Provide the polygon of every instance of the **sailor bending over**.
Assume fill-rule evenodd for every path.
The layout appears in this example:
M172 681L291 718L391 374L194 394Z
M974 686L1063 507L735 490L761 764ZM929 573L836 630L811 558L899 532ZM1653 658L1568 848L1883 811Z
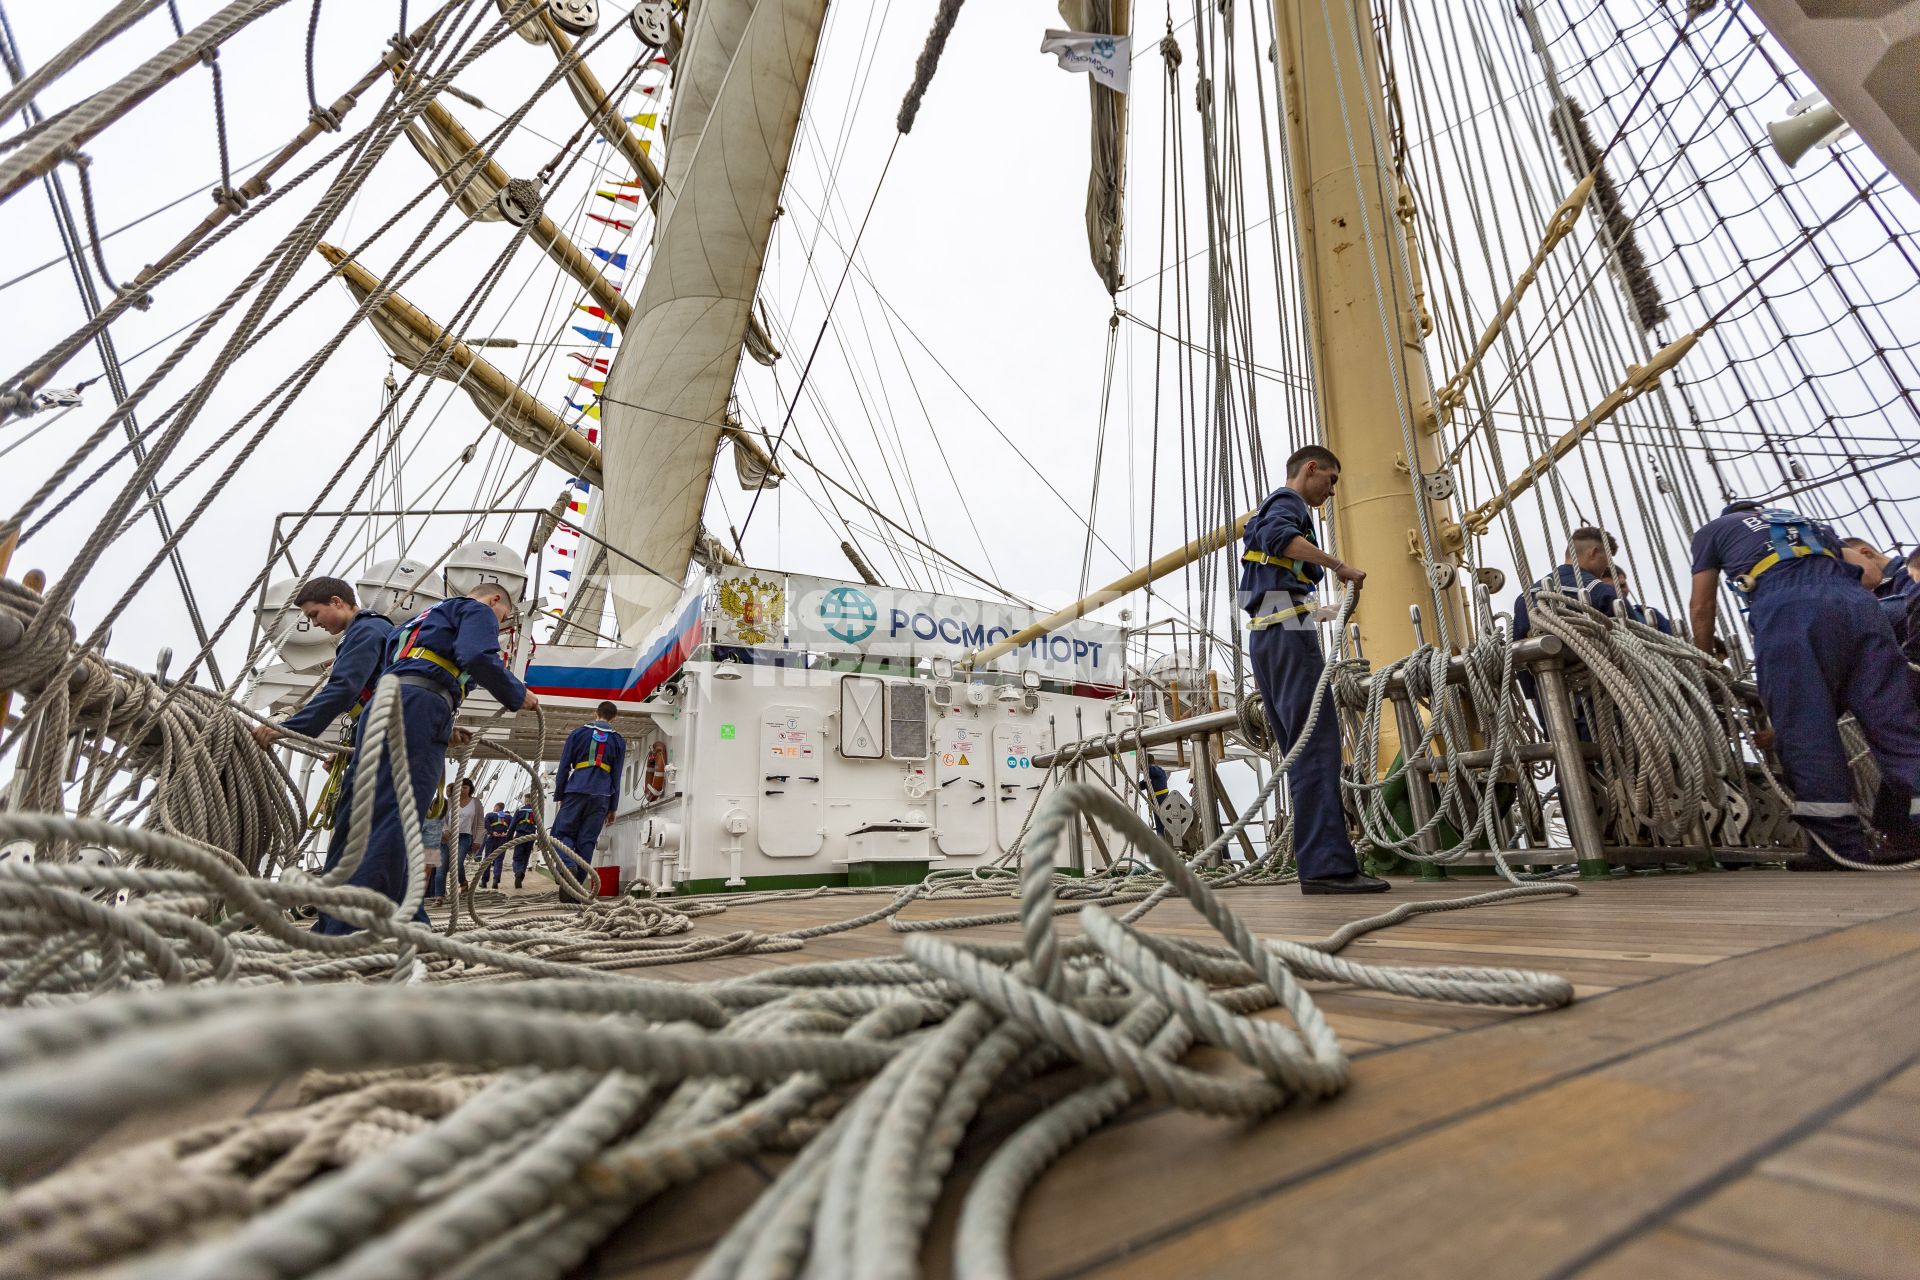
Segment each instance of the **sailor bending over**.
M1875 808L1875 823L1895 835L1906 835L1920 806L1920 724L1916 723L1914 695L1890 625L1878 602L1863 589L1860 569L1841 558L1841 541L1831 528L1786 509L1736 501L1697 531L1692 543L1691 619L1695 643L1710 652L1716 651L1717 577L1722 572L1746 601L1754 643L1759 692L1773 725L1774 743L1794 795L1793 815L1812 838L1807 856L1789 865L1802 870L1838 870L1827 851L1856 862L1866 860L1864 836L1853 802L1852 779L1837 720L1843 711L1854 714L1883 773L1883 789Z
M456 713L470 682L477 682L511 711L534 708L538 700L505 666L499 654L499 626L514 609L509 593L496 583L486 583L465 596L443 600L397 629L385 678L397 681L411 793L404 801L423 820L441 786ZM406 840L391 768L384 754L378 768L373 822L364 856L347 883L378 891L397 903L404 901L408 889ZM353 927L322 913L315 931L337 934L354 932ZM347 776L349 785L356 771L361 742L357 740Z
M378 612L358 608L352 587L342 579L321 576L304 583L292 600L310 622L341 638L325 683L303 706L278 725L257 725L251 733L261 748L270 748L286 731L317 738L338 716L347 715L353 743L358 744L362 716L386 663L394 630L392 623ZM347 844L352 806L352 768L349 760L336 755L334 767L343 769L324 868L331 869L343 854Z

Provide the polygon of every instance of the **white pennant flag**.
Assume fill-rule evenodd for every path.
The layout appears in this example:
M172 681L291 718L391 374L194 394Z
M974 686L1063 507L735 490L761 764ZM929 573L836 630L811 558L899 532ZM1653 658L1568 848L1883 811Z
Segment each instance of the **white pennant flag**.
M1048 29L1039 51L1055 54L1060 67L1069 71L1089 73L1099 83L1122 95L1128 91L1130 64L1130 36L1066 31Z

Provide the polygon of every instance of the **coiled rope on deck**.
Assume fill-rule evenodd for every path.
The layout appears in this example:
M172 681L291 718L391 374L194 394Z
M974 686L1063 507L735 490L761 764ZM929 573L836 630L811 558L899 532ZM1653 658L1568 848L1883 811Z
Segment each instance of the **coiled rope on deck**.
M1337 982L1427 999L1522 1008L1551 1008L1572 1000L1571 984L1551 975L1488 968L1369 966L1330 955L1373 923L1359 921L1317 946L1256 938L1208 885L1118 797L1090 784L1069 784L1043 801L1030 835L1021 899L1053 903L1055 858L1072 823L1092 818L1118 832L1219 934L1225 946L1145 933L1089 905L1080 937L1061 937L1050 910L1025 913L1021 944L979 946L916 934L901 957L790 967L705 983L654 983L587 970L584 982L513 973L485 985L355 987L309 984L265 990L239 982L117 994L0 1019L0 1165L20 1189L0 1211L0 1270L136 1263L151 1275L291 1275L333 1265L341 1275L560 1274L616 1224L664 1190L761 1151L798 1148L799 1156L714 1249L704 1275L786 1275L811 1255L850 1275L892 1274L917 1252L962 1134L988 1096L1057 1063L1076 1062L1104 1078L1030 1121L975 1180L957 1249L963 1273L1002 1258L1018 1190L1097 1118L1139 1096L1211 1114L1257 1116L1295 1097L1337 1094L1349 1077L1346 1055L1301 980ZM118 1117L297 1071L315 1072L298 1107L202 1128L33 1181ZM369 930L429 951L461 941L402 925L386 910L359 908ZM1246 1067L1230 1076L1197 1073L1176 1060L1195 1041L1223 1048ZM128 832L116 842L185 858L175 837ZM539 1248L509 1256L538 1222L552 1231ZM374 896L332 887L329 911ZM63 873L151 874L66 864ZM1424 909L1457 904L1405 904L1381 923ZM102 824L88 823L82 839L112 840Z
M1101 1118L1139 1096L1215 1115L1258 1116L1294 1097L1330 1097L1348 1082L1348 1059L1303 981L1334 982L1416 998L1513 1008L1550 1008L1573 998L1565 979L1526 971L1362 965L1333 955L1359 935L1421 913L1505 902L1531 889L1398 907L1310 945L1258 938L1223 904L1218 889L1286 875L1284 841L1253 866L1222 874L1181 859L1111 788L1076 782L1045 796L1028 818L1021 867L933 877L850 919L776 934L696 932L691 922L718 909L697 901L585 901L550 835L530 837L554 865L559 896L551 912L489 921L467 900L472 927L442 932L414 920L425 861L417 815L403 805L409 896L401 904L347 883L366 854L377 771L410 793L398 685L382 680L363 718L349 836L340 862L323 875L250 876L231 853L177 832L46 812L0 813L0 839L27 839L49 856L0 864L0 998L26 1007L0 1019L0 1170L18 1190L0 1206L0 1271L122 1265L146 1275L556 1276L657 1195L732 1162L779 1149L799 1155L712 1252L703 1275L792 1275L811 1258L852 1276L895 1275L918 1251L962 1136L987 1098L1057 1064L1078 1063L1104 1080L1039 1115L997 1155L969 1194L957 1259L964 1274L1002 1274L1018 1191ZM308 1072L296 1107L207 1126L71 1168L60 1167L102 1126L221 1088ZM722 982L654 983L627 971L688 959L781 951L884 919L910 935L894 957L771 968ZM898 914L914 900L1017 893L1021 943L983 946L932 936ZM1099 821L1121 844L1112 874L1080 881L1059 872L1061 842L1083 821ZM1139 919L1172 896L1193 905L1226 945L1142 932ZM1195 1071L1177 1060L1195 1042L1223 1048L1245 1068L1227 1077ZM360 930L344 937L314 935L289 916L293 907L320 909ZM114 852L118 860L62 860L80 840ZM1259 811L1299 747L1218 846ZM1078 911L1082 934L1062 937L1055 918ZM1328 676L1315 694L1313 716L1327 707Z

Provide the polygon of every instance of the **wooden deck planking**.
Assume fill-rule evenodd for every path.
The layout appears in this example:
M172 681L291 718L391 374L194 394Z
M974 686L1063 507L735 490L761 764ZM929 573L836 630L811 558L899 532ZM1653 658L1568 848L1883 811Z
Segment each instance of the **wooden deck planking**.
M1737 1244L1670 1228L1660 1228L1643 1234L1604 1261L1580 1273L1582 1280L1831 1280L1832 1271L1805 1267L1793 1262L1743 1248Z
M1369 962L1502 964L1567 972L1573 960L1591 962L1589 997L1569 1011L1517 1017L1339 989L1315 993L1360 1058L1353 1091L1330 1105L1294 1109L1257 1126L1231 1125L1142 1103L1060 1161L1028 1195L1015 1239L1020 1276L1272 1273L1304 1264L1305 1275L1405 1274L1409 1256L1381 1247L1439 1236L1447 1245L1418 1252L1420 1274L1545 1275L1587 1263L1604 1275L1666 1241L1675 1252L1673 1274L1720 1274L1737 1249L1685 1224L1661 1225L1662 1214L1876 1071L1887 1076L1920 1052L1920 1028L1854 1046L1920 997L1920 914L1886 918L1920 906L1920 881L1826 879L1748 872L1729 875L1642 877L1585 887L1582 897L1419 917L1346 952ZM593 1260L598 1275L666 1277L690 1273L706 1248L654 1206L625 1228ZM1287 890L1234 893L1228 901L1259 932L1310 940L1382 905L1382 900L1303 899ZM786 927L854 914L844 900L806 903L805 913L754 906L701 922L709 928ZM970 1135L923 1261L931 1275L947 1271L948 1237L969 1169L984 1155L983 1132ZM897 942L882 927L815 941L801 954L758 959L792 964L873 952L867 936ZM1664 1155L1654 1175L1620 1166L1624 1132L1654 1141ZM735 1182L731 1196L694 1200L715 1239L750 1189ZM1153 930L1204 936L1206 926L1181 904L1168 904L1147 919ZM1520 1179L1495 1161L1482 1171L1499 1190L1477 1189L1462 1171L1490 1160L1481 1145L1534 1174ZM1485 884L1400 885L1394 899L1467 895ZM1784 1277L1808 1273L1787 1254L1756 1259L1743 1274ZM1040 1104L1015 1098L979 1129L1000 1130ZM916 903L907 915L972 914L992 906ZM997 924L953 936L1013 940L1016 927ZM1425 1197L1404 1192L1411 1169L1433 1187ZM1517 1256L1497 1244L1518 1232L1531 1251ZM1482 1222L1482 1205L1505 1200L1515 1207ZM1729 1061L1766 1087L1726 1079ZM661 976L704 976L692 965L656 971ZM1920 1073L1886 1087L1920 1093ZM1582 1117L1569 1134L1557 1120L1569 1108Z
M1876 1280L1920 1274L1920 1066L1910 1066L1836 1109L1776 1152L1728 1171L1721 1184L1693 1202L1678 1204L1651 1237L1688 1240L1701 1250L1721 1250L1750 1269L1722 1274L1808 1274ZM1580 1274L1588 1280L1625 1279L1647 1259L1645 1235Z
M1794 1181L1759 1175L1735 1182L1677 1219L1680 1226L1713 1240L1734 1245L1750 1253L1803 1266L1826 1276L1879 1280L1908 1280L1920 1270L1920 1214L1906 1212L1876 1200L1867 1200Z
M1845 1098L1920 1056L1920 1021L1900 1016L1920 999L1920 954L1888 964L1868 967L1782 1001L1769 1004L1420 1133L1240 1209L1193 1225L1099 1274L1150 1277L1177 1265L1211 1276L1262 1275L1278 1255L1316 1277L1387 1275L1415 1258L1434 1275L1551 1276L1638 1233L1649 1219ZM1830 1051L1861 1026L1883 1028L1840 1056ZM1448 1047L1461 1054L1473 1050L1462 1037Z
M1910 1015L1920 994L1920 878L1808 877L1748 871L1731 875L1647 876L1583 886L1581 896L1422 916L1356 943L1344 954L1371 963L1496 965L1552 971L1575 979L1583 998L1571 1009L1537 1016L1438 1004L1318 983L1314 995L1357 1061L1353 1089L1330 1104L1293 1108L1256 1126L1205 1119L1142 1101L1066 1156L1029 1194L1016 1230L1016 1272L1023 1277L1306 1274L1641 1277L1735 1275L1761 1280L1911 1274L1920 1220L1920 1025ZM721 1170L648 1206L599 1248L583 1270L598 1277L684 1277L786 1162L777 1157ZM1236 891L1226 901L1259 933L1308 941L1394 903L1483 892L1486 882L1399 883L1390 898L1305 899L1289 888ZM922 1259L929 1276L948 1273L952 1226L968 1181L997 1141L1090 1076L1063 1071L995 1098L968 1134ZM882 924L810 941L798 952L653 967L644 977L692 981L741 976L779 966L897 955L902 937ZM777 931L848 918L874 908L881 895L738 905L695 922L696 932ZM292 1092L288 1082L122 1125L95 1151L203 1119L281 1104ZM1211 940L1207 925L1183 903L1165 903L1145 920L1151 930ZM1009 899L913 904L907 919L1007 910ZM1018 941L1011 922L944 934L959 940ZM1187 1060L1203 1070L1244 1071L1219 1051L1199 1050Z

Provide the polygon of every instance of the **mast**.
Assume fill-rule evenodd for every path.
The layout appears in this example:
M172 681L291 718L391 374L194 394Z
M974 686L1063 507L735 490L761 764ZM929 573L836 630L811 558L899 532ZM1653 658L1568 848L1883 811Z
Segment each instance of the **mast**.
M1369 575L1354 614L1365 652L1382 661L1409 652L1415 643L1408 608L1417 604L1431 623L1436 604L1445 612L1447 637L1457 646L1466 634L1461 592L1451 582L1464 540L1450 509L1438 438L1439 421L1421 350L1425 319L1412 247L1412 203L1388 163L1382 137L1387 115L1369 4L1364 0L1277 0L1275 16L1296 229L1317 391L1327 444L1343 462L1333 521L1340 556ZM1407 437L1412 436L1418 475L1407 464ZM1431 578L1445 574L1449 584L1437 589Z

